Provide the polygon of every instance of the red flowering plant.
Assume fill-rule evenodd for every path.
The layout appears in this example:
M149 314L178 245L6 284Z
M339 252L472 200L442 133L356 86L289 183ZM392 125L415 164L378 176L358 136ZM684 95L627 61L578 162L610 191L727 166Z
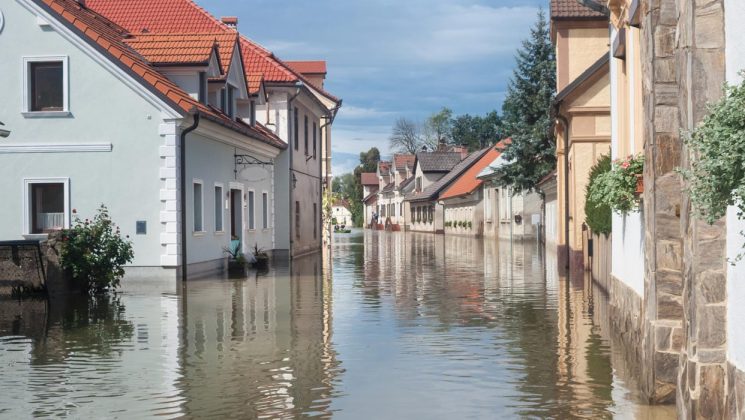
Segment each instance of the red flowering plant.
M641 197L637 192L638 183L643 174L644 162L644 155L629 155L627 157L613 161L611 170L603 173L599 173L588 188L589 198L596 203L608 205L612 210L622 214L626 214L637 209L641 201Z
M75 282L79 283L83 291L89 293L100 293L118 287L121 279L124 275L124 265L132 261L134 256L132 244L128 236L123 238L119 227L112 222L107 208L102 203L93 219L81 219L73 209L74 220L72 228L62 231L62 237L63 244L61 252L60 261L62 268L69 272Z

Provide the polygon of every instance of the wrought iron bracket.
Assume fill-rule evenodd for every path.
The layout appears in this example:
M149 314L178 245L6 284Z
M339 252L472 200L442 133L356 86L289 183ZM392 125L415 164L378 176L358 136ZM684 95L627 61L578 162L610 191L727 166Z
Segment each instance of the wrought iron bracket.
M244 167L254 165L269 166L273 166L273 160L264 161L254 156L246 154L234 154L234 175L236 180L239 166Z

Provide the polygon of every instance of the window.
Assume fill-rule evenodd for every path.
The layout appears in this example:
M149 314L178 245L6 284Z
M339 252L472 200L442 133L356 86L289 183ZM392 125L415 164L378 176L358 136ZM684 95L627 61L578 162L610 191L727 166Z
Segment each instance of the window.
M255 126L256 122L256 105L255 101L251 101L250 104L250 124L251 126Z
M223 88L220 91L220 109L224 112L226 112L227 106L226 90L227 89Z
M318 218L317 209L317 205L315 202L313 205L313 238L315 239L317 236Z
M268 195L265 191L263 194L262 192L262 212L263 216L262 221L262 228L267 230L268 226Z
M485 217L486 221L491 221L492 216L491 189L487 188L485 188L484 206L485 208Z
M51 178L47 179L24 180L25 209L24 234L43 234L69 227L68 211L69 207L69 181L65 178Z
M294 149L297 151L299 147L299 113L298 108L294 108Z
M297 238L300 238L300 202L296 200L295 205L295 233Z
M315 121L313 124L313 145L312 143L313 151L313 158L316 159L317 149L317 127Z
M308 156L308 145L309 141L308 124L308 117L306 114L304 117L304 150L305 156Z
M24 57L24 82L23 111L25 116L37 116L66 114L68 113L68 60L66 56L49 56L45 57Z
M399 208L400 212L399 216L403 216L404 214L404 205L405 204L401 203Z
M416 192L421 192L422 190L422 182L421 177L417 177L416 179L416 183L415 188L416 188Z
M206 72L199 72L199 86L198 99L200 103L206 104L207 102L207 83Z
M199 180L195 180L193 183L193 216L194 214L193 231L196 232L203 232L203 183Z
M232 86L228 85L227 90L227 113L228 115L232 120L235 116L235 91L236 89Z
M215 232L224 232L223 219L223 215L224 215L222 203L223 197L223 187L220 185L216 185L214 189L214 201L215 223Z
M248 191L248 220L249 230L255 230L255 208L254 191Z

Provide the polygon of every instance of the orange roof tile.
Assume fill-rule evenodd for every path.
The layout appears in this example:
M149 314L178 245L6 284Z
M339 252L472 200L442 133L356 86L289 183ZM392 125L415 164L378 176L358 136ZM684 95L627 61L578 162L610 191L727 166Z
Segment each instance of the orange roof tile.
M209 120L261 141L277 146L275 141L251 127L241 122L233 120L226 115L212 108L197 101L150 65L144 58L125 42L126 32L123 28L111 22L106 18L83 6L75 0L33 0L61 22L77 32L82 39L98 47L107 58L120 66L143 85L172 106L185 114L195 112Z
M377 174L373 172L368 172L370 173L361 173L361 184L364 185L378 185L378 179Z
M576 0L551 0L550 3L551 18L555 20L588 19L606 19L609 17L606 14L596 11L582 4Z
M236 29L220 21L190 0L86 0L86 5L134 34L145 32L154 33L206 33L218 31L235 33ZM300 81L313 86L304 76L276 57L272 53L246 37L241 35L239 39L244 68L247 73L262 73L265 82L276 83L294 83ZM321 94L336 102L340 100L320 88L314 86Z
M453 198L469 194L482 185L483 181L477 178L478 174L493 162L493 161L501 155L502 148L507 144L503 141L491 148L475 163L459 177L455 181L455 182L440 195L439 199L444 199Z
M302 74L327 74L326 61L318 61L286 61L286 64L290 66L294 70Z
M136 50L148 61L153 64L208 64L211 55L217 44L214 37L191 34L170 35L148 34L143 34L133 38L125 39L124 42Z
M396 170L400 170L406 167L413 168L414 164L416 160L416 156L413 154L394 154L394 166Z

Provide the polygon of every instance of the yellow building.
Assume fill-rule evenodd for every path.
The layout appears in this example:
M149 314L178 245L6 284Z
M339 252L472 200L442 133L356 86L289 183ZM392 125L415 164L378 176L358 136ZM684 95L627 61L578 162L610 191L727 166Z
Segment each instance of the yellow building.
M600 156L609 152L611 133L608 28L608 15L582 5L575 0L551 0L551 37L556 49L557 81L557 94L554 105L556 143L557 147L558 257L560 267L579 271L584 267L583 248L585 191L588 181L589 171Z

